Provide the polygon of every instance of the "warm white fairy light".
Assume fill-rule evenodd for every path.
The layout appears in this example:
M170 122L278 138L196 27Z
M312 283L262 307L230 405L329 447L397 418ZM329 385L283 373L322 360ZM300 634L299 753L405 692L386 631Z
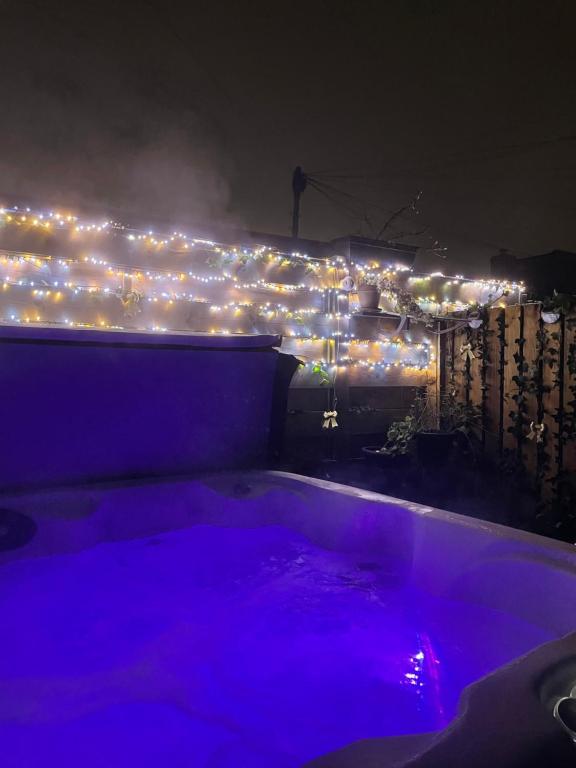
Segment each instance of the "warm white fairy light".
M465 279L461 276L417 275L408 267L374 261L352 262L340 256L317 258L295 251L286 254L262 244L251 248L221 244L175 231L169 234L131 228L112 220L88 222L70 214L52 211L42 212L13 208L0 208L0 223L24 229L64 232L75 248L80 242L85 250L106 241L97 238L118 237L126 240L131 253L141 249L187 259L180 267L163 264L139 266L111 262L100 244L93 254L82 253L78 258L64 258L43 254L6 251L0 257L0 323L120 330L148 330L160 333L181 330L227 335L257 328L260 333L269 328L285 337L285 347L314 350L320 364L376 372L397 370L425 371L435 360L431 343L412 339L382 338L378 325L375 330L379 340L357 338L352 325L354 298L338 287L343 277L352 275L357 283L369 275L410 285L416 302L426 311L439 316L466 311L488 292L491 301L500 300L509 292L523 290L522 284L506 281ZM258 265L258 275L242 271L248 262ZM195 309L191 320L185 320L186 306ZM213 254L216 263L202 262L207 253ZM293 265L301 271L291 272Z

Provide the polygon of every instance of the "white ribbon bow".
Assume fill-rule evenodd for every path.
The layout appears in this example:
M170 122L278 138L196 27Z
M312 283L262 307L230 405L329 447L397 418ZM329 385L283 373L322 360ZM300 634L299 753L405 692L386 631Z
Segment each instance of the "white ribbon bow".
M323 415L324 421L322 426L324 429L335 428L339 426L336 420L337 415L337 411L325 411Z
M542 443L544 438L544 433L546 426L544 423L540 424L536 423L533 420L530 424L530 431L527 436L527 439L533 440L536 436L536 443Z
M472 360L470 361L475 360L475 355L472 349L472 344L468 343L464 345L461 345L460 350L460 355L465 358Z

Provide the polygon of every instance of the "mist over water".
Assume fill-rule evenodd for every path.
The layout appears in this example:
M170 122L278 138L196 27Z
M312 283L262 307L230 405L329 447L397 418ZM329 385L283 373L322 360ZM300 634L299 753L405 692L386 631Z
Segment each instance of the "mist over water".
M292 168L299 164L311 175L321 173L338 191L325 196L309 186L302 201L301 237L328 240L349 234L376 235L390 216L422 191L418 213L398 221L387 235L419 246L417 270L476 276L487 272L490 258L504 248L521 257L557 249L576 250L571 201L575 195L576 141L573 136L574 5L565 3L554 13L543 6L512 21L505 3L494 10L481 3L308 3L274 6L258 1L248 4L158 2L41 0L0 0L2 43L0 50L0 202L39 202L117 217L138 227L158 223L193 230L218 226L287 234L290 230Z

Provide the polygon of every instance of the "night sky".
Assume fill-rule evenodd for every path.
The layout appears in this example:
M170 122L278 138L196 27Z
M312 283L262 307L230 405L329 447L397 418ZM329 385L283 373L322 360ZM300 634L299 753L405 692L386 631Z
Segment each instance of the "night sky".
M330 238L349 233L377 234L393 211L408 205L421 189L417 212L410 207L384 231L387 237L425 230L402 241L421 244L420 265L475 274L486 272L488 257L502 247L522 256L557 248L576 250L576 47L574 43L576 3L484 2L417 0L289 3L145 2L0 2L2 25L0 99L0 198L5 204L15 201L67 206L89 212L114 214L130 223L146 226L149 219L200 227L217 223L287 235L290 225L292 168L298 164L330 187L305 190L302 206L303 237ZM430 250L436 242L446 250L442 261Z

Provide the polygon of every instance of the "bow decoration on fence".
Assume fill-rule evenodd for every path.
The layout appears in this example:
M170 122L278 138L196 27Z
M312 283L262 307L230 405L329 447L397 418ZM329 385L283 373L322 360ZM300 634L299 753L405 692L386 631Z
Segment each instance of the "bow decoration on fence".
M336 420L337 415L337 411L325 411L323 415L324 419L322 426L325 429L329 429L338 427L338 424Z
M532 439L536 438L536 443L542 443L544 439L544 434L546 426L544 423L538 424L531 420L530 427L530 431L527 436L527 439L534 440Z
M119 297L126 317L131 318L137 315L141 310L139 306L140 302L143 297L140 292L134 290L130 290L125 292Z
M460 346L460 356L465 359L467 358L471 361L475 360L476 356L474 352L470 343L467 343Z

